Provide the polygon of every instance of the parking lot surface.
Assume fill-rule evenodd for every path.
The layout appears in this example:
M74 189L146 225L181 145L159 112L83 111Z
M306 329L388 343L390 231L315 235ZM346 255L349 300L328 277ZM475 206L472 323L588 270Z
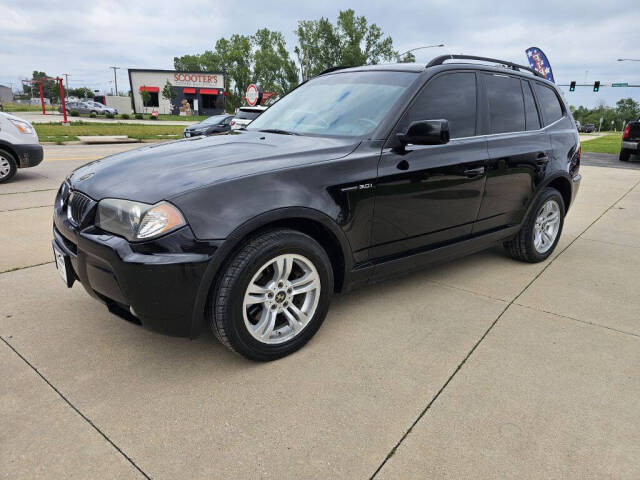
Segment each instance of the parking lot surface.
M21 171L10 184L0 186L0 403L0 478L311 479L540 478L640 478L640 294L640 169L591 166L585 154L581 190L567 217L562 238L553 256L542 264L524 264L511 259L497 248L337 297L322 328L307 346L292 356L267 364L252 363L229 352L209 334L193 341L154 334L114 316L76 285L67 291L54 268L51 247L51 208L57 187L72 168L135 145L45 147L45 162L37 168Z

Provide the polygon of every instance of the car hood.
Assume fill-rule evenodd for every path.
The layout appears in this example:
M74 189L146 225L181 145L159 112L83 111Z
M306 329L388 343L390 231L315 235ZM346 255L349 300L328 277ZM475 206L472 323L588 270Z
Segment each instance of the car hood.
M121 198L153 204L194 189L244 176L257 174L304 164L336 159L349 154L359 144L359 140L351 139L286 135L246 131L224 135L201 137L161 144L155 144L103 158L87 164L73 171L69 178L72 188L81 191L96 200L107 198Z

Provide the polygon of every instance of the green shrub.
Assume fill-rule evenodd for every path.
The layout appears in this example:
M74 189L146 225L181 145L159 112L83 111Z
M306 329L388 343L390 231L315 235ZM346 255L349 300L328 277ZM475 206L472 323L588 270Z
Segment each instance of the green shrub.
M107 112L105 115L106 118L112 119L116 116L113 113Z
M76 110L71 110L69 113L70 116L77 117L79 116L79 112Z
M120 117L122 119L129 119L130 117L130 115L128 114L121 114Z
M135 116L136 119L141 120L145 117L142 116L144 115L140 113L136 113Z
M97 116L95 112L91 112L89 116L92 118L96 118Z
M149 120L158 120L158 117L153 115L150 115L149 118Z

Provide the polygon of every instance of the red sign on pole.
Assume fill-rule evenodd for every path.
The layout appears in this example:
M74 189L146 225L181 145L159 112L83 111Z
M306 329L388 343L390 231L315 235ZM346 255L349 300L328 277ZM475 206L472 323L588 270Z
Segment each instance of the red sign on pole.
M259 87L254 84L248 86L245 96L247 102L249 106L255 106L259 103L261 94Z

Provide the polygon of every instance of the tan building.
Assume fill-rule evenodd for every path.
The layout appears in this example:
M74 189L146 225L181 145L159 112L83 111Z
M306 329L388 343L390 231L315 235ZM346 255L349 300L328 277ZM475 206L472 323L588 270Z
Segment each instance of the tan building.
M156 110L161 114L179 114L181 105L185 106L184 100L193 114L200 115L215 115L223 112L226 104L226 93L224 89L224 74L217 72L181 72L170 70L160 70L128 69L129 77L134 102L134 112L139 113L151 113ZM162 92L167 82L171 84L176 96L172 103L163 96ZM149 103L144 106L141 91L147 91L150 95Z

